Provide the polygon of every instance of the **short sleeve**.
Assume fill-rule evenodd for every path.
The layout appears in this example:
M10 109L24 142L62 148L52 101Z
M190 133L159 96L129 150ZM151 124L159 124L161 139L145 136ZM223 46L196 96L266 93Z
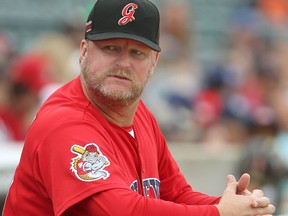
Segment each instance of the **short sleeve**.
M107 190L115 188L129 188L129 184L125 180L117 162L113 149L106 131L88 122L71 122L71 121L50 130L42 140L36 153L36 157L34 161L34 174L36 179L44 185L53 204L55 213L59 214L76 203L94 194Z

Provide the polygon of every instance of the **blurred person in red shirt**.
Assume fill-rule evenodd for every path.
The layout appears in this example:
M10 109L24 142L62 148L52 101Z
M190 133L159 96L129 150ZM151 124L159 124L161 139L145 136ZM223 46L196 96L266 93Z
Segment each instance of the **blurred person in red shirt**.
M41 101L41 95L40 93L44 87L52 81L52 68L49 59L44 55L36 53L27 53L15 57L7 67L6 72L6 76L7 80L6 85L7 89L6 90L7 93L5 103L2 104L0 108L0 141L23 141L27 130L34 117L36 110L39 106Z

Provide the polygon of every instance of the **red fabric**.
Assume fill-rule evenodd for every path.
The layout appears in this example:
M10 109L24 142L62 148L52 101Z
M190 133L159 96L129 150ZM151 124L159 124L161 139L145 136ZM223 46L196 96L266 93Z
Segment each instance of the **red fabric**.
M160 199L156 199L146 198L130 192L129 190L124 190L116 189L114 190L109 190L86 199L66 211L62 216L78 216L89 215L93 212L95 212L95 215L119 215L156 216L173 216L177 215L182 216L190 215L205 216L214 216L219 215L217 208L213 205L187 205L183 203L181 204L173 203L175 202L164 201Z
M196 98L194 106L196 112L195 117L197 122L203 127L207 127L214 124L214 123L218 121L220 117L223 110L223 100L219 92L214 90L206 89L199 93L199 94Z
M26 133L26 131L24 128L24 123L20 116L19 115L15 115L9 111L4 109L0 110L0 121L4 122L3 123L4 129L8 134L9 138L10 139L14 141L23 141L25 137Z

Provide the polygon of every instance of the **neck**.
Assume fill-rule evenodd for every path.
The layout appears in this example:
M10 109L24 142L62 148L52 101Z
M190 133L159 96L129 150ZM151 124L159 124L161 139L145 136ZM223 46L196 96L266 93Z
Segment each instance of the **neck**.
M118 105L114 106L115 105L106 104L101 98L99 101L99 98L95 99L92 100L88 98L88 99L94 106L98 108L105 118L110 122L121 127L127 127L132 125L133 123L134 116L138 106L139 102L139 100L136 101L130 104L123 106Z

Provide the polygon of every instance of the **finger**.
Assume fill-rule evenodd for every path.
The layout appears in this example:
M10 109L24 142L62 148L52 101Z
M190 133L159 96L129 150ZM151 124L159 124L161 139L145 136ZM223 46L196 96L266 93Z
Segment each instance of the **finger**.
M270 215L274 213L275 211L275 206L271 204L270 203L267 207L261 208L255 208L256 214L257 215Z
M250 183L250 175L248 173L244 173L240 178L238 182L237 183L237 193L241 193L247 189Z
M264 215L255 215L258 216L274 216L271 214L266 214Z
M227 186L224 192L225 193L231 193L236 194L237 187L237 183L235 177L232 175L228 175L226 179Z
M265 197L262 197L257 199L252 203L252 207L257 208L262 208L267 207L270 203L270 202L269 198Z
M239 193L237 189L237 194L240 195L249 196L253 194L247 189L243 190L245 191L240 192Z
M254 191L253 189L252 195L258 197L263 197L264 196L264 192L262 190L256 189Z

